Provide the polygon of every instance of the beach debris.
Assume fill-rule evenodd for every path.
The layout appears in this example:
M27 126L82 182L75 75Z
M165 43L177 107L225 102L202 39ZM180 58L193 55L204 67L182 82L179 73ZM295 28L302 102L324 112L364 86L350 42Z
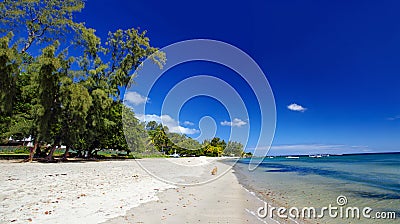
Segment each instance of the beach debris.
M62 175L60 176L65 176L68 174L64 173L59 173L61 174L49 174L44 176L47 177L59 176Z
M217 173L217 167L214 167L212 171L211 170L211 175L216 175Z
M87 196L86 194L82 193L81 192L80 196L77 196L77 199L79 199L79 198Z

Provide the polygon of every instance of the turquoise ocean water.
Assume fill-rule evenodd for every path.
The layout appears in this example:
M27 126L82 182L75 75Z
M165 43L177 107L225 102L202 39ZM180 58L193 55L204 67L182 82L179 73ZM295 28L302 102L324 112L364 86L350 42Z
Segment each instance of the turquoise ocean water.
M314 223L400 223L400 154L365 154L363 155L353 155L333 156L317 158L306 157L294 158L279 157L271 158L265 158L257 169L253 171L248 170L249 159L242 159L233 167L242 185L249 190L256 193L260 197L264 199L274 206L282 206L288 208L295 206L299 208L311 206L318 209L330 205L345 208L352 207L357 207L361 210L367 206L374 210L368 214L373 218L364 218L361 212L360 218L338 218L333 218L328 215L322 218L313 218L299 221ZM394 212L397 219L379 219L373 217L378 214L383 212ZM348 202L344 205L339 206L336 199L340 196L344 196ZM387 213L386 216L393 215Z

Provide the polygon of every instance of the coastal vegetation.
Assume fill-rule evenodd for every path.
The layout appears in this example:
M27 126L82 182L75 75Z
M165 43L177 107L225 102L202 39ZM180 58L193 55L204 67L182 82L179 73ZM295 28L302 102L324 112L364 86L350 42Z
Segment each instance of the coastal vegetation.
M84 22L78 22L75 18L76 13L81 12L85 5L83 0L41 0L34 1L30 0L12 1L5 0L0 2L0 140L5 145L10 139L19 140L29 138L34 142L33 147L19 150L29 154L29 161L35 155L49 161L57 154L66 158L70 153L80 157L109 156L113 154L108 152L124 152L125 156L154 155L168 155L176 152L180 155L193 156L241 156L243 152L243 145L237 142L229 142L216 138L201 143L185 135L169 132L167 128L155 122L144 123L139 121L132 110L124 105L122 90L127 87L135 71L145 59L149 58L161 68L166 60L166 55L151 45L146 31L133 28L109 32L105 42L97 35L95 29L87 27ZM123 122L129 125L129 129L123 130ZM60 145L66 146L60 155Z

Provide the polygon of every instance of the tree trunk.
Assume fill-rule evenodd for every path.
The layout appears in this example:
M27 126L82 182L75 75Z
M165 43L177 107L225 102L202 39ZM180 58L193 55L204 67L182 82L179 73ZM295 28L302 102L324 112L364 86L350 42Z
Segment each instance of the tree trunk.
M38 143L36 149L34 151L35 155L39 157L42 157L41 145L42 144Z
M67 160L67 159L69 155L69 148L71 147L67 146L66 147L64 154L62 158L63 160Z
M34 147L30 149L30 152L28 160L30 162L32 162L34 153L37 149L39 144L37 140L35 140Z
M49 161L53 161L53 155L56 149L57 145L53 145L49 153L46 157L45 159Z

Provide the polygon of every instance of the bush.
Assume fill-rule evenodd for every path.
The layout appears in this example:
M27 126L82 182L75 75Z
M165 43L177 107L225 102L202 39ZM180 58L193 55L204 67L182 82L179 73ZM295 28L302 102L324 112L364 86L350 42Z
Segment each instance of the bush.
M29 154L30 150L29 151L29 147L25 146L20 146L22 147L18 147L14 152L14 153L19 154Z

